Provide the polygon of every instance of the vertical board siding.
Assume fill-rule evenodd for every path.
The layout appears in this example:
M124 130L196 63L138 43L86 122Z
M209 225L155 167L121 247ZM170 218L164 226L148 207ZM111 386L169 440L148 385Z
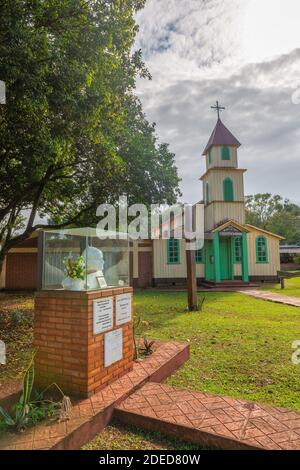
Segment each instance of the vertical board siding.
M218 225L229 220L234 220L241 225L245 225L245 207L243 202L228 202L224 203L220 202L213 202L205 208L205 231L209 231L213 229Z
M238 166L237 157L237 148L235 147L229 147L230 149L231 155L231 159L229 160L222 160L221 155L222 150L222 146L213 146L211 149L211 153L212 161L210 165L208 159L208 153L206 156L206 160L207 168L216 167L228 167L235 168Z
M278 271L280 270L280 262L279 241L277 238L270 236L259 231L253 229L248 235L248 244L249 266L249 275L256 276L276 276ZM268 263L256 263L256 238L263 235L267 239L268 243Z
M244 201L244 174L242 171L238 171L232 170L232 172L225 170L220 169L216 169L211 171L204 177L203 182L203 188L205 188L206 182L209 182L210 188L210 195L211 201L224 201L223 187L223 183L225 179L229 177L232 179L235 198L236 201Z
M8 253L7 257L6 266L6 280L5 284L7 289L37 289L37 253Z
M154 253L153 262L153 277L159 279L164 278L168 279L173 278L186 278L186 262L185 241L183 240L180 241L180 264L168 264L167 259L167 240L153 240L153 249ZM196 264L196 271L197 277L204 277L204 264Z

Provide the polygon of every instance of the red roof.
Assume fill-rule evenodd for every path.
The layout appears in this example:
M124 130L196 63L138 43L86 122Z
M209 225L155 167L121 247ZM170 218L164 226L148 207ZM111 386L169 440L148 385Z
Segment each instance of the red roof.
M222 122L220 118L219 118L215 127L213 131L205 149L203 153L205 156L212 146L217 145L235 146L238 147L241 145L240 143L234 136L226 127Z

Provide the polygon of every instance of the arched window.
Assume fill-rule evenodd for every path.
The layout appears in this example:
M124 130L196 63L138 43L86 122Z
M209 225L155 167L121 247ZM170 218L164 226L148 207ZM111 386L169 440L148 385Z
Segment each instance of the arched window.
M232 179L228 177L224 179L223 184L224 201L227 202L235 201L234 200L234 196L233 183Z
M268 251L268 243L267 239L263 236L258 236L256 239L256 262L259 263L268 263L269 258Z
M223 146L222 149L221 156L222 160L229 160L231 159L231 155L230 148L226 146Z
M205 189L205 199L207 205L210 201L210 187L208 182L206 182Z

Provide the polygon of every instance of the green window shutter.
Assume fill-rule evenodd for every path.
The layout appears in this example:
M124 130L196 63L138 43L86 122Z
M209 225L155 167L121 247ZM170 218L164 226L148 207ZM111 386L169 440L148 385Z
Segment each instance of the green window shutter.
M231 159L231 152L229 147L225 146L223 146L222 149L221 156L222 160L227 160L227 161Z
M241 237L238 237L234 238L234 262L237 263L241 263L242 261L242 239Z
M208 154L208 161L210 165L212 162L212 158L211 149Z
M180 264L180 241L181 240L172 238L167 240L167 260L168 264Z
M260 236L256 238L256 262L259 263L268 263L269 261L268 247L268 243L267 239L263 236Z
M206 194L205 195L206 203L207 205L210 201L210 187L208 182L206 182L205 190Z
M223 182L224 201L226 202L230 202L234 201L234 197L233 182L231 178L226 178Z
M196 263L199 264L203 264L204 262L204 256L203 249L198 249L197 251L196 249L195 255Z

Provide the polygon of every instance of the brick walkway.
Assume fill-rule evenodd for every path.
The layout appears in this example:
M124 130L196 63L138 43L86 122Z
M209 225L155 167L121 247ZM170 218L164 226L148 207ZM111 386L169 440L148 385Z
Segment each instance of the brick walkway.
M253 297L264 300L277 303L293 306L298 307L300 307L300 298L289 296L283 294L279 294L266 291L263 291L251 289L249 290L241 290L240 292Z
M115 406L117 405L129 395L148 381L161 381L165 379L181 366L189 358L189 346L183 343L173 342L163 342L156 341L154 354L135 364L133 370L90 398L78 401L72 401L73 406L71 419L65 422L44 422L33 428L29 428L25 432L17 434L5 434L0 439L0 450L31 450L44 449L65 450L78 449L98 434L111 420Z
M228 397L215 396L202 393L178 389L162 384L148 383L120 404L115 410L116 417L121 421L154 431L159 431L165 434L205 446L212 447L237 450L241 449L300 450L300 414L289 410L267 406Z

